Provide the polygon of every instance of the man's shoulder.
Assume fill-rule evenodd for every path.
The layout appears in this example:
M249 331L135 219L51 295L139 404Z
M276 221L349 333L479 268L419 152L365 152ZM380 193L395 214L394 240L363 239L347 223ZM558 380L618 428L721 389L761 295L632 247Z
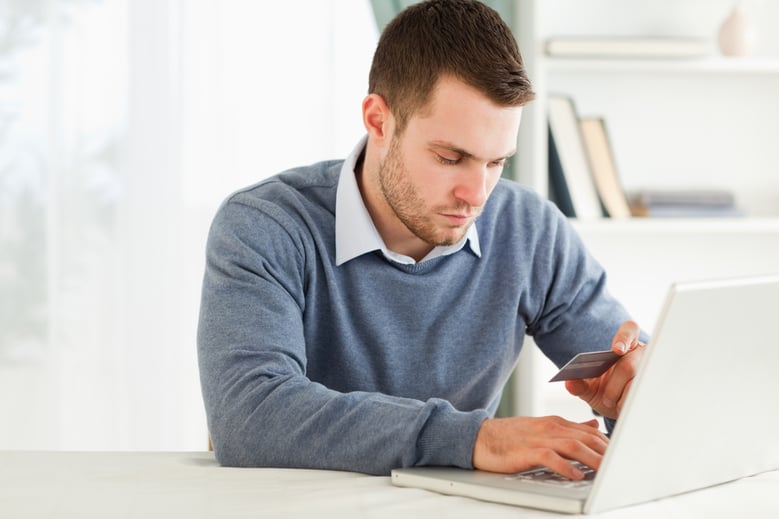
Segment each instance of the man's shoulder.
M485 210L489 210L502 213L506 211L521 211L527 215L531 214L539 216L549 216L555 214L555 206L545 198L529 187L512 180L503 178L499 180L490 196L489 202Z
M333 201L343 160L330 160L291 169L279 173L236 191L227 198L227 202L251 203L253 201L269 201L278 203L291 200L327 197L328 192L332 192Z
M501 247L505 244L517 244L518 248L550 247L555 238L570 231L570 226L565 217L553 203L530 188L511 180L501 179L493 191L483 213L477 221L480 240L484 237L484 242Z
M214 218L214 229L233 232L242 232L254 236L274 234L273 229L284 229L283 233L299 236L333 232L336 194L340 172L343 161L332 160L288 170L272 176L230 194L222 203Z

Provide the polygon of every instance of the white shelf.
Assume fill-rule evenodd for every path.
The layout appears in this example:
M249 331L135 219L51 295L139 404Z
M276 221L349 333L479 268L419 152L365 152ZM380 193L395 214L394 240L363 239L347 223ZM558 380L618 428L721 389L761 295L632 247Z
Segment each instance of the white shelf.
M779 59L767 58L743 58L713 57L702 59L642 59L568 58L542 56L542 60L548 72L585 72L596 71L612 73L654 72L658 73L691 74L711 73L716 74L732 74L775 75L779 78Z
M737 233L766 233L779 234L779 215L775 217L766 217L754 218L750 217L738 218L633 218L621 220L606 218L588 221L579 220L574 218L570 220L579 233L607 233L617 235L624 233L636 233L643 234L656 233L679 234L691 233L704 234L719 234L723 235Z
M770 54L779 55L779 33L770 29L759 32L764 44L759 57L731 58L713 54L703 58L675 59L573 58L546 55L544 43L551 34L556 36L618 33L643 34L661 26L694 36L711 35L732 5L696 0L677 0L671 10L666 3L620 0L517 0L516 22L518 41L538 99L527 107L520 131L518 180L546 194L548 174L546 101L550 92L562 92L572 97L583 114L603 116L609 124L624 186L629 189L709 186L733 190L742 209L751 216L740 218L670 219L662 218L602 219L590 221L570 220L592 254L607 269L609 288L646 330L651 330L670 282L683 280L750 275L779 271L779 175L779 152L775 146L779 117L779 58L763 57ZM556 413L556 397L545 382L550 363L534 348L524 349L517 369L517 413L534 415ZM762 27L771 27L779 14L779 2L765 2Z

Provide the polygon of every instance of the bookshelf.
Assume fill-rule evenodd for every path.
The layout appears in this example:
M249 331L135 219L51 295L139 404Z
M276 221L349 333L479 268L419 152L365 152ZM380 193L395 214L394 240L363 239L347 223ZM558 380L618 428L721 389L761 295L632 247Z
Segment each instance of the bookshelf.
M732 190L746 218L675 219L572 220L585 242L610 274L609 286L646 330L651 332L668 286L676 280L779 272L779 147L775 146L779 130L779 43L779 35L772 28L779 20L779 2L744 2L748 13L753 17L759 40L751 57L722 57L716 48L716 31L735 3L730 0L679 0L675 2L644 2L640 0L517 0L515 31L538 98L525 109L519 137L517 179L544 194L548 193L546 101L553 95L569 95L575 100L580 116L603 117L608 126L620 178L627 191L645 188L711 188ZM690 59L627 59L551 57L545 53L545 41L552 36L641 35L650 34L706 38L712 48L705 57ZM515 399L519 414L559 414L574 419L588 419L590 411L566 394L561 385L546 384L555 368L535 348L527 347L519 360Z

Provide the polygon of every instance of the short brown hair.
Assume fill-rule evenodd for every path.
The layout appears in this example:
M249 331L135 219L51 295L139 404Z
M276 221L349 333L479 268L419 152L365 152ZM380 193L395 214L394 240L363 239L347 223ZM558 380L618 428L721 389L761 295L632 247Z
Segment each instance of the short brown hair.
M369 77L369 92L381 95L397 120L398 131L402 131L413 114L427 106L431 99L433 89L441 76L450 75L477 89L500 106L521 106L532 100L534 96L517 44L511 31L496 11L475 0L429 0L408 7L395 17L383 31L375 51Z

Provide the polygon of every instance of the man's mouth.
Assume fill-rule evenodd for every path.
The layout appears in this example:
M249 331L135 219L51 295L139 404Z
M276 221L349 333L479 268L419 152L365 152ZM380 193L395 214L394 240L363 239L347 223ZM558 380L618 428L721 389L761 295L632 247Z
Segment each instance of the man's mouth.
M448 221L454 225L458 226L465 225L473 219L474 215L466 215L451 213L441 213Z

